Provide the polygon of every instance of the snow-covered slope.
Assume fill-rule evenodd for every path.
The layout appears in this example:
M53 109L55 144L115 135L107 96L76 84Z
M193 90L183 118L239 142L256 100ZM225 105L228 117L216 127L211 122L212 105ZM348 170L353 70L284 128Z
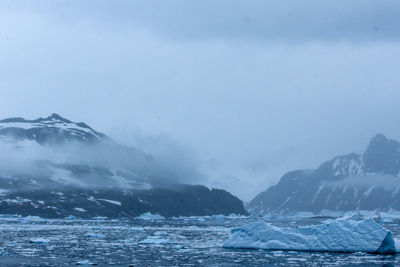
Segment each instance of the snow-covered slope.
M400 210L400 142L388 139L379 133L370 142L364 154L350 154L336 157L324 163L317 170L296 171L290 172L283 176L278 183L258 195L249 203L248 208L250 212L258 214L275 213L284 213L296 211L307 211L318 212L322 210L336 210L347 211L359 209L366 210L387 210L391 209Z

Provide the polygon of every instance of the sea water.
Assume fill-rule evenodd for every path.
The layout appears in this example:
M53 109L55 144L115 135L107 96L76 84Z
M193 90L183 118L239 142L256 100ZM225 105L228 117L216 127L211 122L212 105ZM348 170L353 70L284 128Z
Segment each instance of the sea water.
M276 217L272 219L260 218L227 217L223 216L205 217L175 218L160 220L111 220L103 218L90 220L68 219L43 219L36 217L23 218L16 216L1 216L0 221L0 266L70 266L95 264L99 266L396 266L400 265L400 256L388 255L378 255L363 253L315 253L305 252L229 249L221 247L225 240L229 238L231 228L243 225L258 220L264 220L275 225L293 227L321 223L328 219L320 217ZM400 235L400 220L395 219L380 223L393 232L394 236Z

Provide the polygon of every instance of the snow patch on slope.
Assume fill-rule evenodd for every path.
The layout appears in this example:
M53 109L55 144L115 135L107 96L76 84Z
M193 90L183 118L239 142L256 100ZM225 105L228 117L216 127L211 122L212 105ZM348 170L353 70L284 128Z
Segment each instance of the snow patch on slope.
M345 177L337 181L325 182L325 186L336 187L342 187L344 186L356 188L365 188L370 191L376 188L380 187L386 190L390 190L391 191L395 189L400 191L400 178L389 175L381 174L369 174L362 176L351 176Z
M106 202L112 204L116 205L121 206L121 202L119 201L104 199L96 199L98 200Z
M361 157L361 155L355 155L351 157L341 156L334 159L332 167L335 176L348 176L350 175L355 176L362 175L365 171L365 167Z

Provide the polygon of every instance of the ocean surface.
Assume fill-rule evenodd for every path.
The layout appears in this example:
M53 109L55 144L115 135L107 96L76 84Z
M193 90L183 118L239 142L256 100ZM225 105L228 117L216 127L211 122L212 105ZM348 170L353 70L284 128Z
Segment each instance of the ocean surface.
M264 220L278 226L289 226L293 227L320 223L328 219L323 217L294 217L254 218L228 217L222 216L179 218L160 220L110 220L101 218L92 220L65 219L59 220L48 220L35 217L0 216L0 266L71 266L93 264L100 266L400 266L400 256L386 255L377 255L362 253L320 253L232 249L222 248L223 242L230 237L230 229L257 220ZM391 219L381 223L393 232L394 236L400 235L400 220Z

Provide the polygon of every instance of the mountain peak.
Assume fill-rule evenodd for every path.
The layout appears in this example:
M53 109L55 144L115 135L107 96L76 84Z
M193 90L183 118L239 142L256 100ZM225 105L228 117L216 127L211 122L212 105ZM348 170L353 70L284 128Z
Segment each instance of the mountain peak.
M315 171L309 172L293 171L284 175L277 184L256 196L248 205L249 211L256 214L279 213L285 213L295 211L306 211L319 212L323 210L346 211L359 209L364 210L387 210L391 209L400 210L400 159L400 142L388 138L382 134L377 134L371 139L364 155L354 153L336 157L324 163Z
M364 163L368 172L383 173L393 175L397 175L400 170L400 161L399 163L400 155L400 143L394 140L389 139L382 134L378 134L372 138L363 156Z
M49 118L54 119L60 120L64 120L64 118L59 115L55 113L52 113L50 117L49 115Z
M49 121L59 121L67 123L70 123L73 122L69 120L64 118L61 116L55 113L52 113L51 115L46 118L40 118L34 121L42 122Z
M382 144L388 142L389 140L384 134L380 133L376 134L370 141L370 145L373 144L379 144L377 145Z
M13 118L2 120L0 120L0 136L5 136L12 137L17 140L22 140L27 139L36 141L40 144L51 143L64 143L72 141L77 141L87 143L105 142L110 144L111 140L103 134L96 131L83 122L76 123L64 118L56 113L54 113L45 118L40 118L32 120L26 120L22 118Z

